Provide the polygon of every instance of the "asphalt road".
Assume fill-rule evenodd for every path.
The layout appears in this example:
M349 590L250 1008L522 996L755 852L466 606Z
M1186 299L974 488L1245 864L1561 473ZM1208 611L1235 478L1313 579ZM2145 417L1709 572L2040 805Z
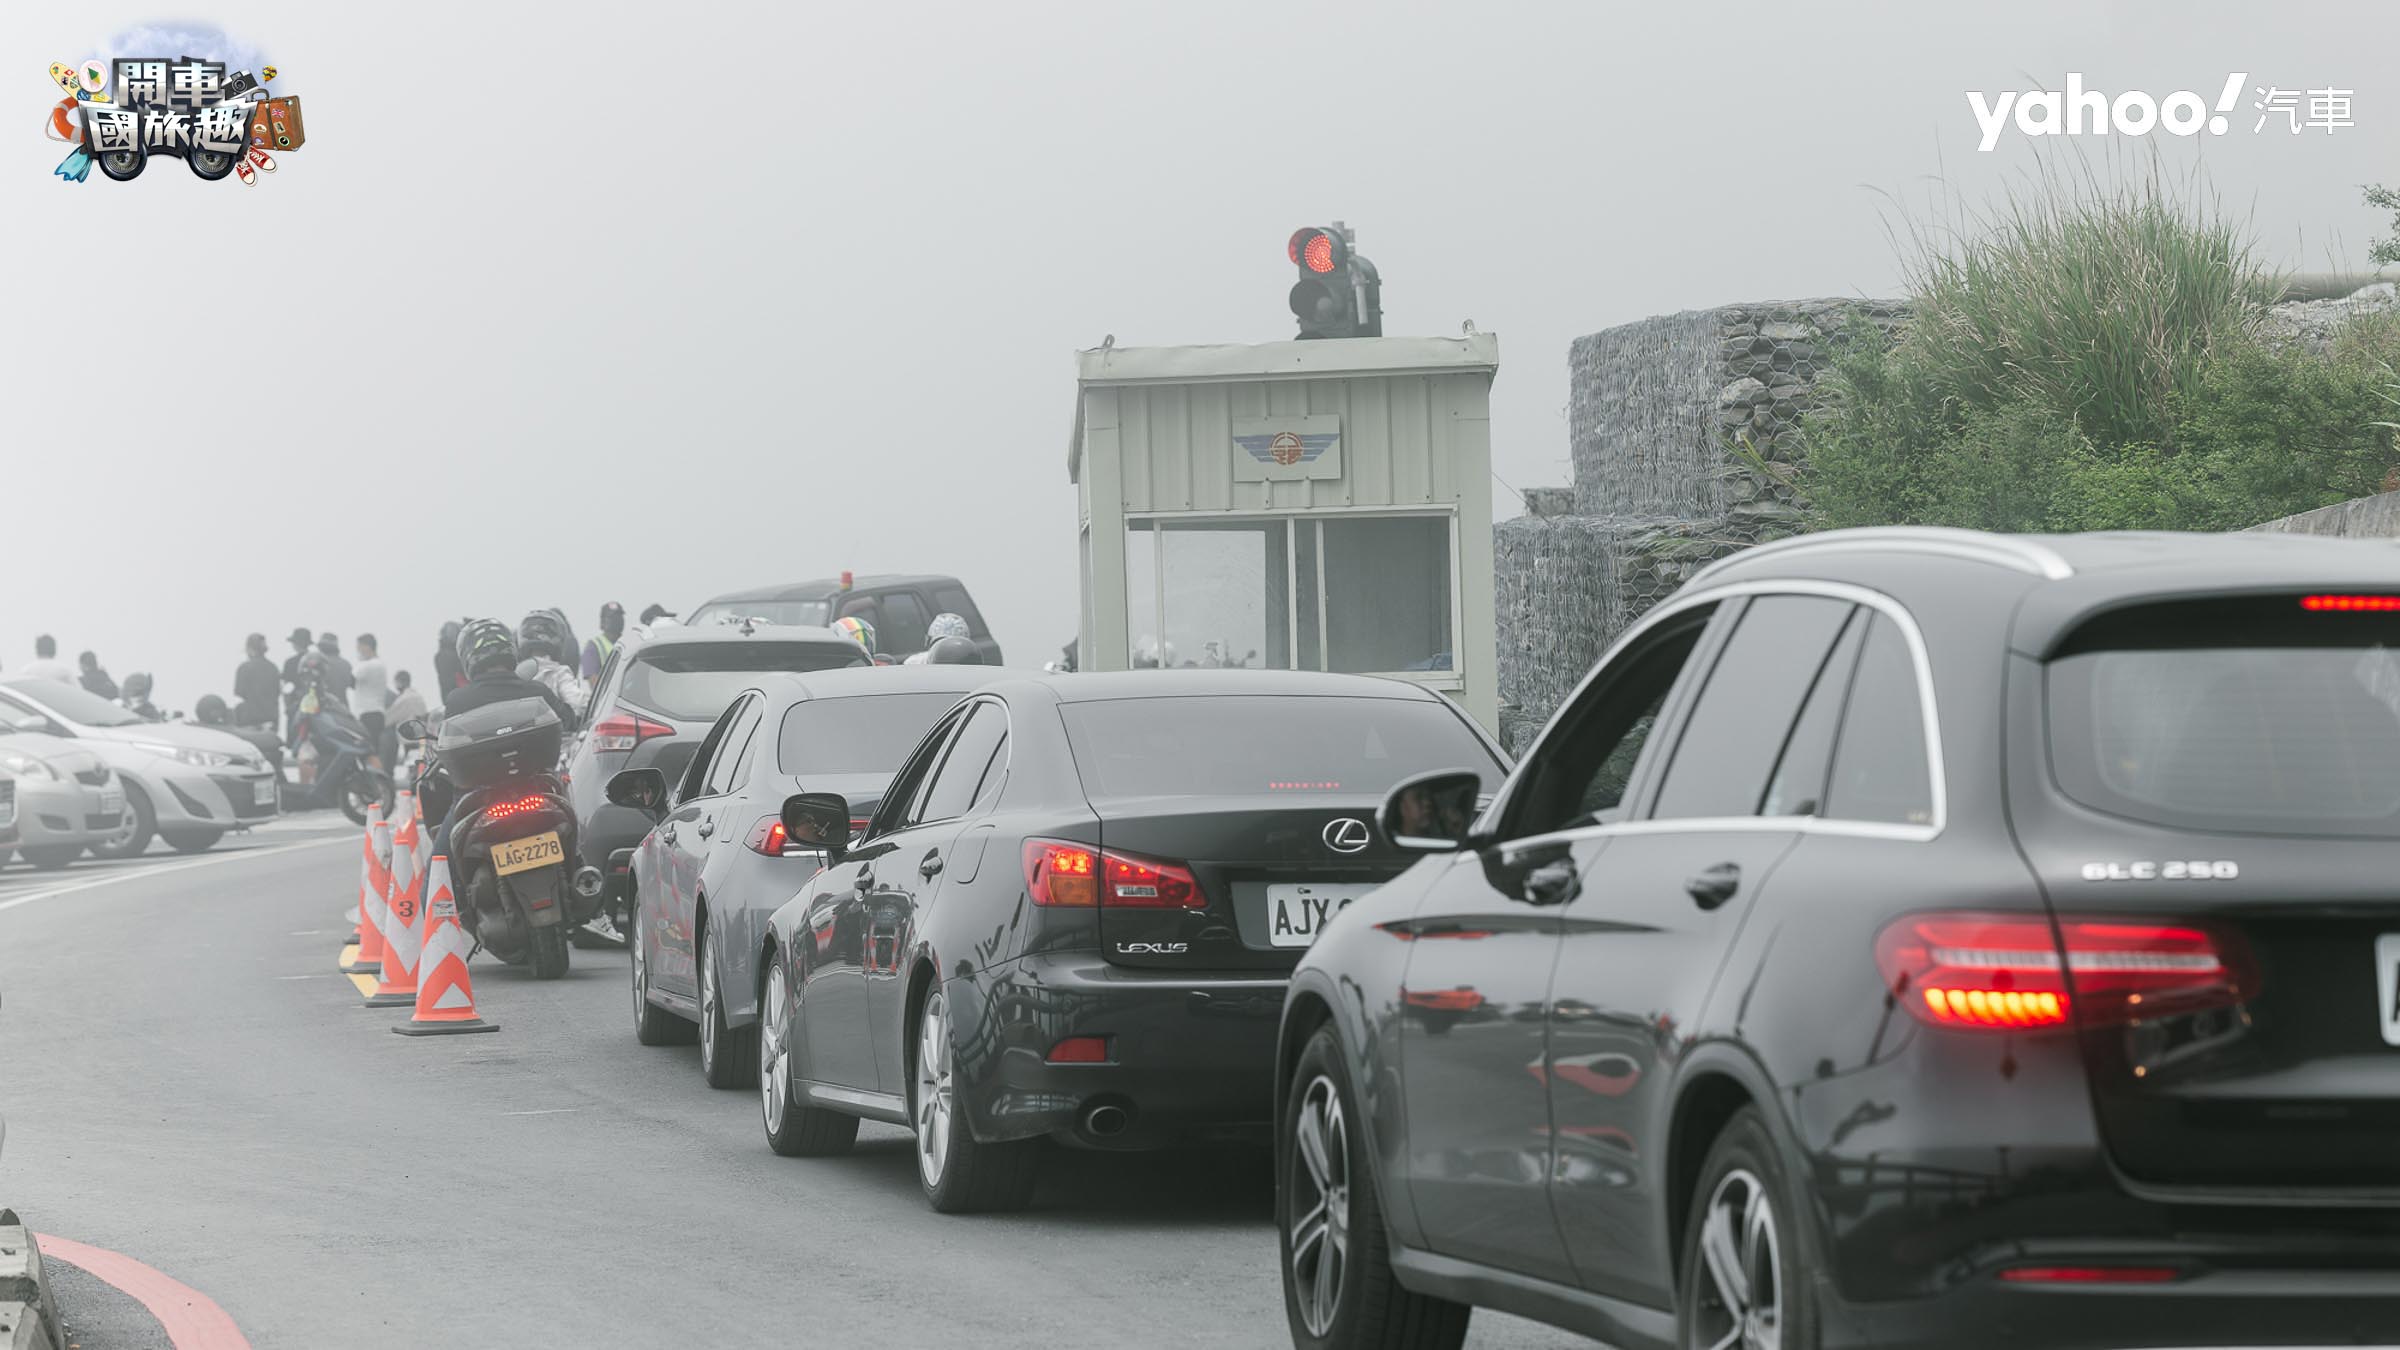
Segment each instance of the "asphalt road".
M8 1123L0 1196L35 1228L142 1260L214 1299L256 1346L599 1345L1152 1346L1285 1347L1267 1167L1258 1153L1055 1154L1032 1210L1015 1216L942 1217L922 1205L904 1132L869 1125L851 1158L777 1159L762 1142L754 1093L708 1090L690 1048L642 1049L631 1040L624 956L577 951L569 978L545 984L479 956L472 968L480 1011L499 1034L427 1038L389 1035L402 1013L367 1009L333 967L358 869L353 833L327 841L300 822L191 861L160 854L128 867L0 873L0 1102ZM163 1346L157 1327L109 1286L72 1272L61 1281L65 1318L82 1350ZM1481 1313L1468 1343L1496 1349L1587 1344L1533 1323Z

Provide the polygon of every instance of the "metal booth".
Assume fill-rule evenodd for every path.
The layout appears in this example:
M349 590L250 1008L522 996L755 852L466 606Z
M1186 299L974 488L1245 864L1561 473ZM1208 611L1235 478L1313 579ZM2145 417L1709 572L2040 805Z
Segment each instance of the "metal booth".
M1319 670L1391 676L1445 692L1488 730L1496 727L1489 393L1499 357L1493 334L1456 338L1369 338L1240 345L1089 349L1078 354L1078 398L1068 466L1081 502L1079 668L1224 667Z

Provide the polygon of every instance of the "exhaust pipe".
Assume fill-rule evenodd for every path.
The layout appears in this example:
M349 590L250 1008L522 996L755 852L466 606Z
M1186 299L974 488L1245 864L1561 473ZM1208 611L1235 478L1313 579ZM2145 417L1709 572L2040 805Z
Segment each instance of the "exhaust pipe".
M595 867L586 864L576 872L573 882L574 891L580 896L587 898L598 896L602 891L604 884L603 874Z
M1111 1102L1102 1102L1088 1107L1083 1115L1081 1125L1087 1136L1096 1139L1108 1139L1122 1134L1130 1125L1131 1115L1127 1107Z

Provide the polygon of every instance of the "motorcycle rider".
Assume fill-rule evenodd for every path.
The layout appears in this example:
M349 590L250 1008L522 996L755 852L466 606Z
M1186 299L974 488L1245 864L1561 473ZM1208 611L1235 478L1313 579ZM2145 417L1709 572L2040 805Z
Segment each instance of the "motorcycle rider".
M446 703L455 691L463 687L468 680L457 653L458 640L464 626L465 620L452 620L444 623L441 629L434 662L435 678L434 697Z
M835 631L856 641L871 659L878 657L874 627L864 618L854 615L845 615L835 621L832 627Z
M970 637L959 636L945 636L935 641L926 653L927 664L982 664L981 651Z
M570 664L574 653L573 639L562 612L552 608L530 612L520 623L517 634L519 656L518 675L548 686L567 706L580 708L588 691Z
M548 703L561 722L562 733L571 733L576 725L576 713L547 685L518 674L517 640L506 625L494 619L480 618L464 622L454 647L460 667L467 673L467 684L445 696L444 720L490 704L538 697ZM446 854L460 797L454 797L435 834L435 852Z
M142 672L131 672L123 680L121 706L150 722L158 722L166 719L151 702L153 684L151 676Z

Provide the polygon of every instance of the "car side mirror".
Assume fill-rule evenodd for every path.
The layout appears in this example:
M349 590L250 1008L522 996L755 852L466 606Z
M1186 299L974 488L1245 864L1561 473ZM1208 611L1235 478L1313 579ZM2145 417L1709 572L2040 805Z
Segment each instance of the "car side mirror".
M827 866L838 864L848 852L851 813L846 797L833 793L799 793L786 798L781 809L781 819L788 844L824 851Z
M1398 849L1424 853L1455 852L1468 846L1472 824L1478 815L1481 777L1471 770L1454 770L1429 773L1406 780L1392 790L1378 813L1378 825L1385 837Z
M606 799L613 804L640 811L655 818L663 814L667 800L667 786L663 773L653 767L620 770L610 778L606 787Z

